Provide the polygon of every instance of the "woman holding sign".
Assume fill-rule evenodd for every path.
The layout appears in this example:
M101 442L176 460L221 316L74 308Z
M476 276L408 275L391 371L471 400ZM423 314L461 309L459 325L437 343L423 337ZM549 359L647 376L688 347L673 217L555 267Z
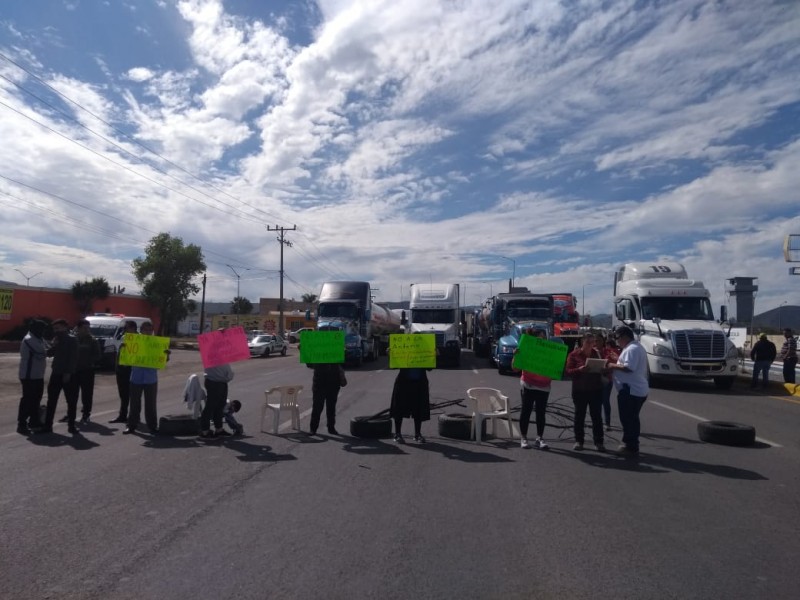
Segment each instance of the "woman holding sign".
M421 433L421 426L423 421L430 420L429 387L426 371L431 369L415 368L400 368L394 383L391 401L390 414L395 424L395 432L394 441L398 443L404 443L401 431L403 418L412 417L414 421L414 441L423 444L425 440Z
M158 418L156 405L158 384L158 372L156 368L133 366L131 370L130 386L129 411L126 428L122 434L130 434L135 433L138 426L141 412L142 396L144 396L144 406L145 420L150 432L154 435L158 433ZM149 322L143 322L140 327L140 334L153 336L153 325ZM170 350L165 350L168 360Z
M531 414L535 410L535 418L537 433L537 437L532 447L544 450L549 448L542 438L546 422L546 412L551 386L551 378L522 370L520 380L522 405L519 422L521 437L521 449L531 448L526 438ZM528 328L523 334L546 339L546 332L541 329Z

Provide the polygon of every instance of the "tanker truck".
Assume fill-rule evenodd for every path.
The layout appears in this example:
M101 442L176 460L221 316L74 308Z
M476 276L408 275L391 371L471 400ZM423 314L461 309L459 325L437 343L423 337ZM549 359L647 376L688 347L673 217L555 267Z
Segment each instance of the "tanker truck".
M435 335L437 354L437 366L447 364L459 367L461 353L460 288L459 284L447 283L419 283L411 285L410 307L410 317L406 329L407 333L431 333Z
M336 329L345 331L345 364L360 366L365 361L375 361L379 355L387 352L390 334L401 332L400 318L389 309L372 301L370 284L366 282L352 281L324 282L319 296L317 329Z
M614 325L629 325L647 354L648 370L652 385L657 378L712 378L718 388L729 389L737 377L738 361L737 349L713 314L709 292L700 281L690 279L683 265L673 262L662 262L655 264L636 262L623 265L614 275Z

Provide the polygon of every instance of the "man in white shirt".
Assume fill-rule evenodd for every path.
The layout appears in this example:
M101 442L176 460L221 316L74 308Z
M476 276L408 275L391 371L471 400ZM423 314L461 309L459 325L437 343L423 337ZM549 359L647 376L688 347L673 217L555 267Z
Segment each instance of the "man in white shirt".
M628 456L637 456L639 451L640 420L639 414L649 392L647 358L645 349L635 340L633 332L629 327L623 326L616 330L615 337L621 350L617 363L613 363L608 365L612 372L615 387L618 393L618 406L619 416L623 429L623 443L619 449L620 454Z

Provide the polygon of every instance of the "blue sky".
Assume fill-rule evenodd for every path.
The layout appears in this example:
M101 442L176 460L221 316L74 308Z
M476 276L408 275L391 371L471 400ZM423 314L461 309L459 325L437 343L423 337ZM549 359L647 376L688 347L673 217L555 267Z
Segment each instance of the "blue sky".
M287 298L318 292L324 280L369 280L381 301L408 299L408 284L421 281L461 282L469 304L507 288L509 278L536 291L573 291L591 313L610 312L613 272L625 261L677 260L711 289L715 307L726 302L725 279L737 276L758 276L757 312L799 302L799 277L790 277L781 250L785 234L800 233L800 2L470 0L349 1L139 0L3 2L0 17L0 200L4 226L0 244L0 280L44 286L70 286L74 281L104 275L111 284L137 289L129 265L162 230L202 247L208 264L208 300L230 301L238 288L250 300L278 295L279 243L266 226L293 227L284 250Z

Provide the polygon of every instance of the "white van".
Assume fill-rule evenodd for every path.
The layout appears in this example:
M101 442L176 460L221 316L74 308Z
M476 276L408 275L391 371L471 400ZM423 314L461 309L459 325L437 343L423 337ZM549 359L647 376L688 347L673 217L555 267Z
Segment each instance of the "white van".
M151 323L151 319L146 317L136 317L119 314L103 313L97 313L84 318L89 322L91 334L99 341L102 351L100 367L114 369L116 364L116 357L124 335L124 326L126 321L134 321L137 325L137 332L143 323Z

